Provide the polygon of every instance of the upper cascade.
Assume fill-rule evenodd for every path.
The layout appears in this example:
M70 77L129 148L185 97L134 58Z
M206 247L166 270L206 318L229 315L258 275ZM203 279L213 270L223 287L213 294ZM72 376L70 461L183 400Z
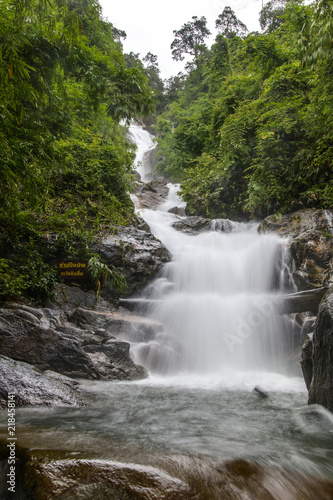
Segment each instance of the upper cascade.
M153 179L153 173L155 165L153 161L150 161L149 157L149 153L155 150L157 145L155 141L154 143L153 137L149 132L145 130L139 125L135 123L131 123L129 128L128 135L129 140L137 146L137 150L136 154L135 163L136 170L140 175L142 181L147 182Z

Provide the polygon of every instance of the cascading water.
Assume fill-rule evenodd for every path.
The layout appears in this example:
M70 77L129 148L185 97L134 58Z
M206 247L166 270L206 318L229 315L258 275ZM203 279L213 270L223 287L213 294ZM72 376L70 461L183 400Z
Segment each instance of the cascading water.
M139 212L149 225L153 233L166 245L173 255L172 262L165 267L161 276L146 289L144 296L151 304L149 316L164 327L162 332L149 342L131 346L136 362L144 365L153 373L167 374L185 372L206 375L224 376L228 373L258 370L285 372L287 368L285 350L288 343L287 323L275 310L276 299L284 287L282 278L287 266L282 266L281 276L276 280L276 263L281 252L281 239L274 235L258 235L255 224L242 224L219 220L213 221L211 230L199 235L189 236L174 229L171 224L180 219L166 211L175 206L185 206L177 194L179 187L169 184L169 196L158 210L144 210Z
M147 345L136 346L137 360L153 370L168 373L173 370L216 375L232 371L256 370L285 371L286 323L275 311L277 293L273 291L274 264L282 241L275 236L259 236L255 227L229 234L218 232L209 232L196 236L183 235L169 226L169 231L164 230L164 234L156 228L159 213L147 213L142 214L173 253L173 261L166 266L162 276L147 289L146 298L152 299L151 317L164 326L161 340L155 339ZM167 218L162 214L164 225ZM169 224L174 219L170 215Z
M156 144L153 140L152 136L146 131L141 127L135 124L136 123L131 123L128 132L128 137L131 142L137 145L136 157L134 164L137 170L141 177L141 180L144 182L151 180L152 171L149 169L145 163L145 158L149 152L154 150L156 148Z

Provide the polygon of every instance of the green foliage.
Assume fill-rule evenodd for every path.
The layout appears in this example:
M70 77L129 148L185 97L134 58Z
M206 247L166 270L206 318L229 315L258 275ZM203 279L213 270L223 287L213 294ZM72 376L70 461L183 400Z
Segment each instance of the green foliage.
M122 274L113 266L108 266L101 261L99 256L94 256L89 259L87 267L87 270L95 285L96 297L96 302L100 294L102 287L106 285L107 282L110 282L111 286L117 290L122 291L126 289L127 285L126 281Z
M149 115L154 110L155 92L150 88L147 77L139 67L127 68L120 41L126 35L101 17L101 8L98 0L3 0L0 4L0 244L2 298L26 297L38 301L45 299L56 279L53 266L58 258L86 252L92 234L97 235L116 224L126 224L133 215L133 207L129 195L132 163L134 156L133 147L125 139L125 129L118 123L122 119L128 120ZM58 242L52 245L44 242L53 231Z
M262 217L272 212L281 213L306 207L331 207L333 203L332 193L333 113L332 2L320 0L308 7L297 1L270 1L261 12L261 22L266 34L252 33L243 40L237 34L237 22L227 8L224 16L219 16L220 28L225 36L218 35L211 49L207 51L200 67L189 67L181 88L158 120L158 127L161 161L159 169L182 183L183 196L191 211L214 217Z
M232 9L228 6L226 6L223 11L218 17L215 24L217 29L218 29L220 34L229 39L233 38L237 36L244 38L248 31L246 25L239 20Z
M192 16L192 21L184 24L180 30L175 30L173 31L175 38L171 45L173 60L184 60L184 54L188 54L194 56L194 60L197 67L200 65L200 54L204 51L205 47L204 40L211 34L207 27L207 21L205 17L198 18L197 16Z

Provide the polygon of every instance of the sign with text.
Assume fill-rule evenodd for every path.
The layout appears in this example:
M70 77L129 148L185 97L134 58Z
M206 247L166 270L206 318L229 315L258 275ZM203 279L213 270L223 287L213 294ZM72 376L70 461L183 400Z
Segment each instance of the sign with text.
M88 261L82 260L77 260L71 259L73 260L64 260L58 263L58 274L61 278L66 279L70 279L74 280L79 279L85 279L87 276L87 265Z

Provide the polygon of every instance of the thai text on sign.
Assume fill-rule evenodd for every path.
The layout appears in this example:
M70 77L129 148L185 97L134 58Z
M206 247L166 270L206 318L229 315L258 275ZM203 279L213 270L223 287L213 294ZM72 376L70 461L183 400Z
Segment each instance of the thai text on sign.
M64 260L58 263L58 273L61 278L66 279L82 279L86 278L87 272L86 274L87 268L87 261L79 260Z

